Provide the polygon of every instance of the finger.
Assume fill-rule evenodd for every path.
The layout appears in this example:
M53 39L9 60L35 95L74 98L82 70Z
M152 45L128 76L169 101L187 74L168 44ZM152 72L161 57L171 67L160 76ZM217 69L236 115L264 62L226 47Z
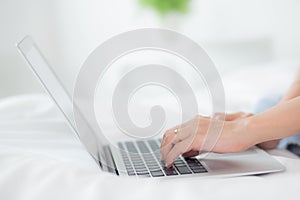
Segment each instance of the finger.
M168 168L172 166L174 161L177 157L183 153L185 153L188 148L189 140L185 140L181 142L174 145L170 152L168 154L166 158L165 162L166 164L164 165Z
M174 138L175 136L174 130L173 132L170 128L170 130L167 130L164 135L163 139L161 143L160 148L163 148L171 139L172 141L173 136Z
M248 113L243 116L245 118L253 116L253 114L252 113Z
M177 137L174 137L171 143L173 144L171 145L167 148L166 149L163 154L163 160L166 160L166 157L168 154L176 144L186 140L192 141L195 137L199 130L198 131L199 125L199 121L201 120L193 120L189 125L182 129L180 129L176 136ZM192 143L188 145L190 145L193 143L191 142ZM201 118L204 119L206 118Z
M161 143L160 148L162 148L168 143L166 142L170 140L170 137L174 137L176 135L175 132L176 128L178 130L178 129L177 127L180 127L178 126L177 126L174 128L170 129L166 131L164 135Z
M166 144L160 149L161 155L160 159L163 161L165 161L166 157L173 147L174 145L170 140L169 143Z
M217 120L225 120L225 113L214 113L213 118Z
M161 149L165 144L165 139L163 138L161 142L160 147ZM165 135L164 134L164 136L165 136Z
M175 136L174 138L173 136L172 143L174 144L178 143L184 140L189 137L193 134L193 132L192 128L186 127L182 129L179 129L176 135Z
M200 123L199 120L195 120L195 119L192 121L184 127L179 129L178 128L176 134L175 131L173 137L172 142L174 144L180 142L188 137L195 135L198 132L199 124Z
M165 136L160 146L161 157L159 158L163 161L164 161L166 156L174 145L174 137L175 139L178 135L178 131L176 134L174 131L169 130L165 135Z
M280 141L281 140L271 140L273 141L269 141L261 143L256 146L258 146L263 149L267 150L272 149L277 147Z
M241 117L242 116L246 114L243 112L236 112L238 113L226 114L225 117L225 121L231 121L236 120L236 119Z
M191 136L194 132L192 128L190 128L186 127L186 128L178 130L178 131L175 135L175 132L173 135L166 137L165 144L162 145L164 146L161 146L161 160L165 160L166 158L166 157L173 147L176 144L186 139Z
M160 158L162 161L166 159L165 158L168 152L170 151L174 144L172 142L174 138L175 136L176 138L176 134L175 133L171 131L168 131L164 134L166 135L163 140L160 147L161 156Z
M165 160L166 158L166 157L173 147L173 146L190 137L193 138L193 134L194 136L197 132L197 128L198 126L193 125L195 124L190 124L190 125L178 130L177 134L174 133L172 136L173 137L166 137L165 142L166 143L161 146L161 160Z
M191 157L193 157L199 155L200 151L190 150L192 151L187 152L183 154L181 155L186 158Z
M166 157L175 144L183 140L188 137L188 136L196 133L199 121L200 118L206 119L206 117L200 116L196 116L196 117L172 129L169 129L165 134L163 140L161 144L161 160L165 161ZM178 130L176 135L174 131L176 129Z
M164 148L164 146L168 144L170 139L171 141L173 137L174 138L177 134L178 136L178 132L186 127L191 126L191 124L193 124L195 119L191 119L193 120L190 120L180 125L176 126L175 127L168 130L166 132L163 137L160 147L160 148ZM175 133L176 128L177 129L178 130L176 135Z

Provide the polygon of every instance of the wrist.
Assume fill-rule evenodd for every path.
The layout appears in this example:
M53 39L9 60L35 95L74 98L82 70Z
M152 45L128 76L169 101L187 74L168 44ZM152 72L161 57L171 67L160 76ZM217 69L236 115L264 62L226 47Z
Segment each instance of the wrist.
M268 134L266 129L267 127L264 121L261 120L256 117L258 116L254 116L247 119L244 120L246 120L245 125L246 132L249 138L249 139L252 143L252 145L254 145L262 143L274 139L272 138L268 138L269 134Z
M241 151L245 150L255 145L257 140L255 137L255 135L251 134L248 129L248 125L250 122L249 118L252 118L250 117L247 118L238 120L226 122L225 127L229 132L229 133L231 136L232 140L236 140L235 144L237 148L240 152Z
M255 117L250 117L235 121L234 120L233 128L234 132L236 132L242 143L244 143L247 147L248 148L255 145L259 143L259 138L257 132L252 131L252 126L253 120L251 120Z

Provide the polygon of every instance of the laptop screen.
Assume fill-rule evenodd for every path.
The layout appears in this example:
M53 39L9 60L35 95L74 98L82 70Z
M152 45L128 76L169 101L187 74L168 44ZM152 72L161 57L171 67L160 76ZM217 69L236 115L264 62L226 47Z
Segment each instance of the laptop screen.
M101 160L104 161L104 152L97 150L102 148L101 142L95 138L95 135L89 125L87 121L82 116L81 123L85 123L83 127L86 129L83 134L79 134L76 128L76 124L74 119L72 98L67 92L63 85L58 78L55 73L41 53L37 46L31 38L27 35L21 42L17 44L17 47L23 56L26 60L30 67L41 83L46 91L51 97L62 113L67 120L69 125L76 134L92 156L102 167Z

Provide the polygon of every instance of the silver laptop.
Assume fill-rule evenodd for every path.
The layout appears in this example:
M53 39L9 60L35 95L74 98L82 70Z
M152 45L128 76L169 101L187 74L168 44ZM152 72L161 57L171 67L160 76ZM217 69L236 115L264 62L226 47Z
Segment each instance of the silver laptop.
M118 141L114 144L104 144L90 137L82 137L77 129L74 121L72 100L50 66L42 55L37 46L30 37L25 37L17 46L17 47L45 89L51 97L66 119L72 130L79 138L98 165L101 170L113 173L120 176L150 177L157 178L186 177L191 177L195 176L199 177L218 176L234 176L260 174L283 171L285 167L261 149L254 147L244 152L240 153L222 154L210 153L205 156L201 155L191 158L184 158L180 156L174 163L173 167L166 169L163 162L160 161L160 152L159 154L160 139L122 141ZM89 127L88 121L83 119L87 127ZM94 130L86 128L87 133Z

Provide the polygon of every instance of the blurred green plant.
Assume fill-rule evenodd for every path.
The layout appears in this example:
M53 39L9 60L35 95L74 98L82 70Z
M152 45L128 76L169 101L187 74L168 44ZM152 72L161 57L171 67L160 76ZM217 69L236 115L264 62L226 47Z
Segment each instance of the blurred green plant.
M189 8L189 4L191 0L139 0L139 1L143 6L148 7L153 9L161 15L165 15L171 12L176 12L184 14L188 12Z

